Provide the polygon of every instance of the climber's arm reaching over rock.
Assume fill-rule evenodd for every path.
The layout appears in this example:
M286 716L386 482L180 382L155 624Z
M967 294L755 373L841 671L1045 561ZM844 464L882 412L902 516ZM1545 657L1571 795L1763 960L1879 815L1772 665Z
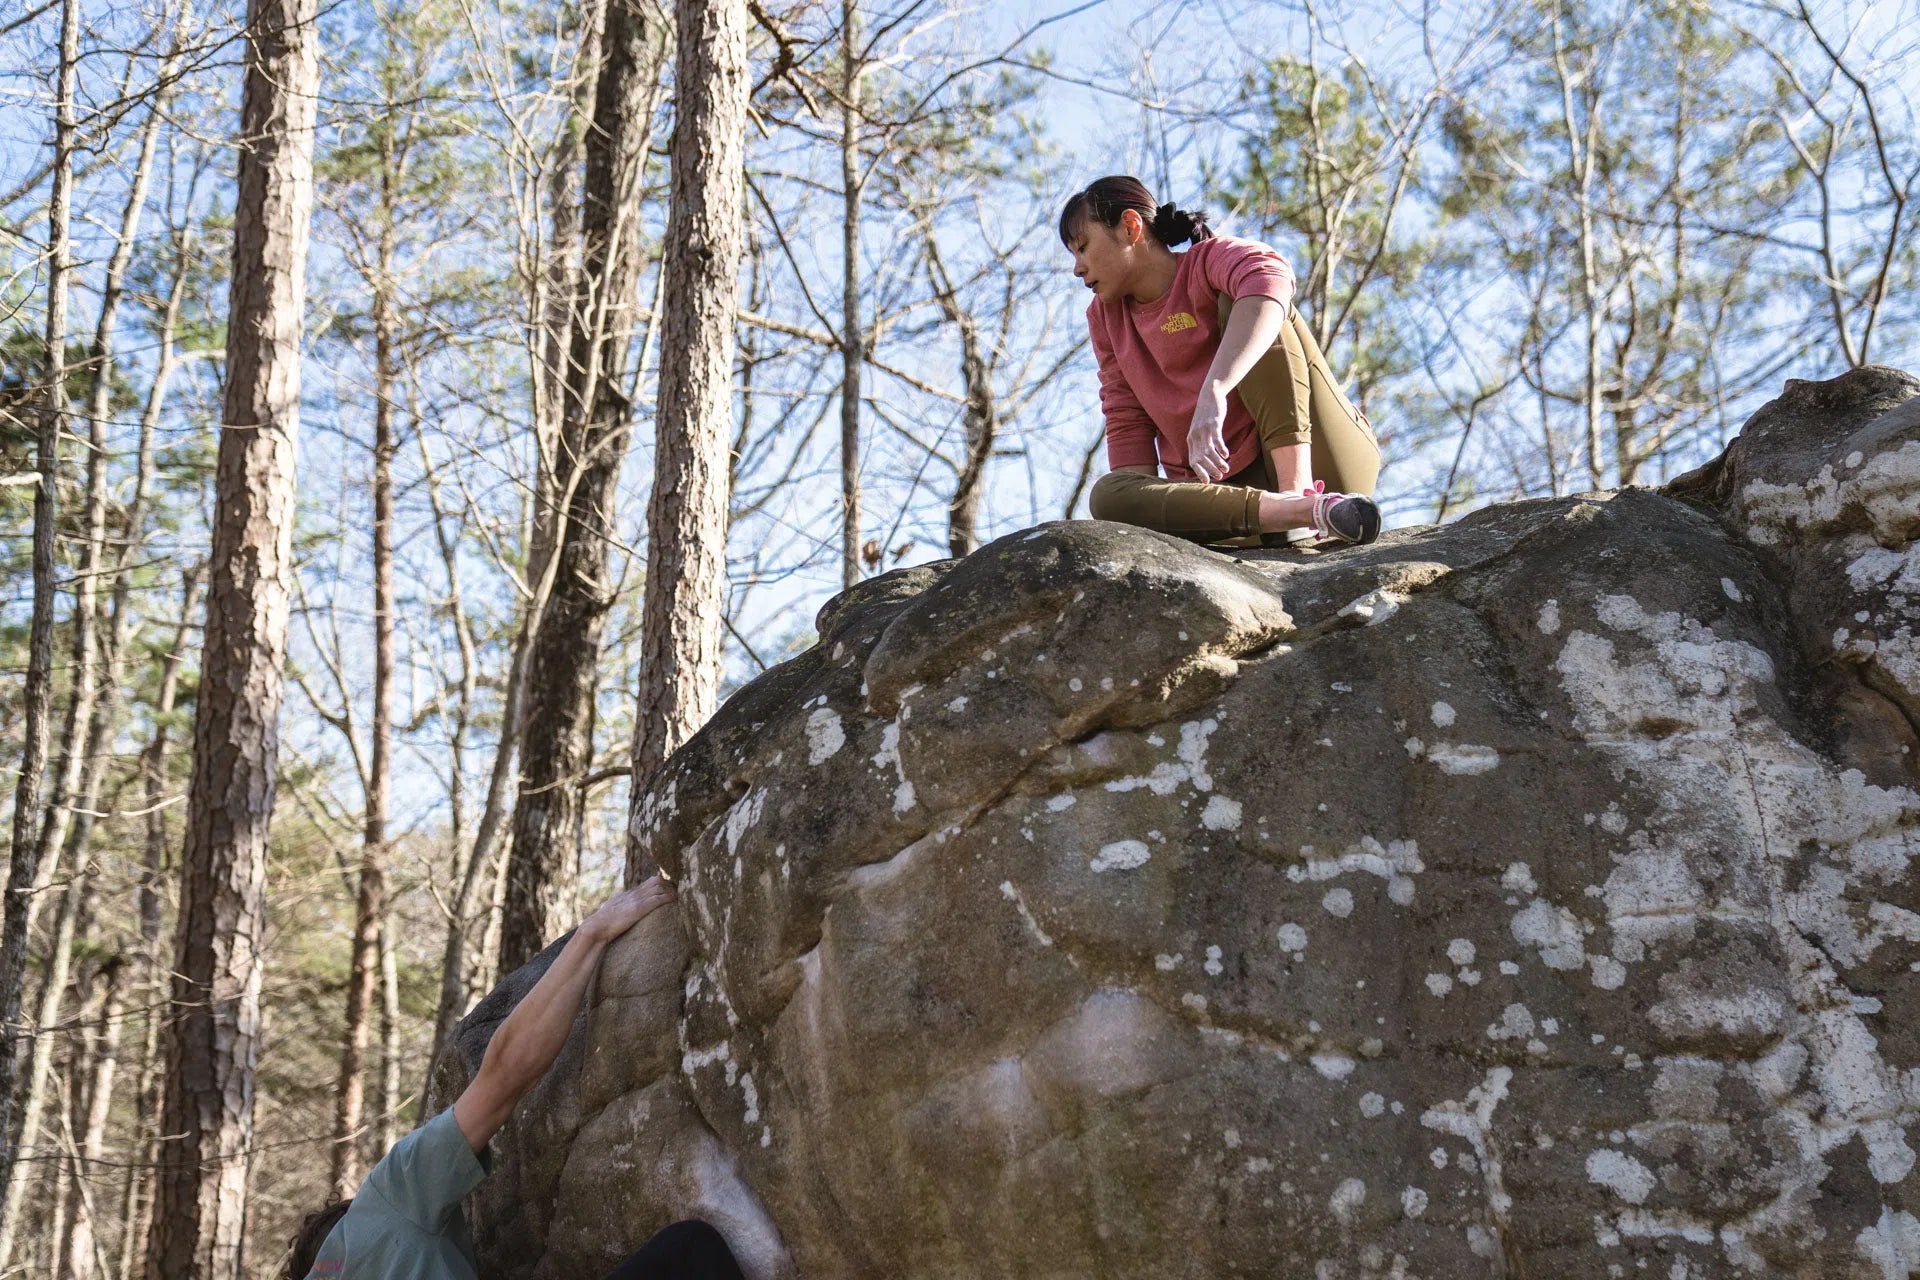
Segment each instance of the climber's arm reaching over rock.
M472 1148L479 1153L509 1116L520 1099L542 1078L561 1050L605 948L651 912L676 898L674 887L657 876L610 897L583 922L540 979L493 1034L478 1073L453 1105L456 1123Z

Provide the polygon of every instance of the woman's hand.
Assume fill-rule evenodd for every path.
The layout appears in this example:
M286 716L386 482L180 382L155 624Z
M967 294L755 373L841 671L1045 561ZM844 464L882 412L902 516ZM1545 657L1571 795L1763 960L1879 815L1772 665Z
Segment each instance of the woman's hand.
M1229 471L1229 456L1224 436L1224 422L1227 404L1225 392L1208 388L1202 390L1192 418L1187 443L1188 465L1191 470L1205 480L1216 483L1227 478Z
M678 894L672 884L655 875L642 883L618 892L604 901L582 925L582 932L590 932L602 941L609 942L620 936L659 907L675 900Z

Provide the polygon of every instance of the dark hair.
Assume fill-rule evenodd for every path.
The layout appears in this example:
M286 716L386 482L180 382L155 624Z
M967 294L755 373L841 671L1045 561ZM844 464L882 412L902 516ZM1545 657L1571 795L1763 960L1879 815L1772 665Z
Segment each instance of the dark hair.
M350 1198L336 1202L308 1215L290 1243L287 1265L284 1274L287 1280L304 1280L315 1264L319 1252L327 1236L352 1205Z
M1153 196L1141 182L1131 176L1111 175L1097 180L1069 198L1061 212L1058 230L1062 243L1069 243L1073 232L1089 217L1110 228L1119 225L1123 213L1130 208L1139 215L1152 235L1162 244L1169 247L1192 241L1197 243L1213 237L1204 212L1180 209L1170 203L1156 205Z

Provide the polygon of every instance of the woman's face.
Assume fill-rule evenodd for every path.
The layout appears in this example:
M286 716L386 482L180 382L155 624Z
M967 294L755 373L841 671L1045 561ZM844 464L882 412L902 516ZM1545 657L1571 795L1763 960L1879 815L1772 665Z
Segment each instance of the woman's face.
M1074 258L1074 274L1104 302L1114 302L1130 293L1135 266L1136 248L1144 229L1137 213L1128 210L1123 212L1118 226L1108 227L1091 217L1083 218L1067 244Z

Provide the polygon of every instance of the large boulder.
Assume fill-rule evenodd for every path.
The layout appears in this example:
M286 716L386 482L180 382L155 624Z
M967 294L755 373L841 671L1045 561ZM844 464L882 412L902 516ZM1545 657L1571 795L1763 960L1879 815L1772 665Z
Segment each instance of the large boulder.
M1355 550L1226 554L1110 523L1054 523L857 587L822 610L817 647L743 688L647 787L640 836L683 894L613 950L564 1060L516 1119L474 1216L489 1275L587 1276L672 1218L697 1212L728 1232L755 1280L1010 1277L1888 1277L1920 1270L1920 876L1920 642L1920 381L1869 368L1826 383L1791 383L1718 461L1672 486L1504 505ZM474 1013L441 1068L442 1101L459 1087L539 960Z

